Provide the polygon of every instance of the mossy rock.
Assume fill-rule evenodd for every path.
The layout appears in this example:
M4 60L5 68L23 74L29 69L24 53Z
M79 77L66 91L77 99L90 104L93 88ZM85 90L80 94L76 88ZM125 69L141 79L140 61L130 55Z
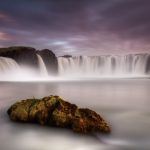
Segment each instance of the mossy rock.
M38 123L42 125L54 126L66 128L71 128L73 131L81 133L97 132L110 133L110 128L105 120L98 114L94 111L87 108L79 108L74 104L72 104L62 99L61 97L57 96L49 96L41 99L31 99L23 100L12 105L7 111L9 116L12 121L23 122L27 122Z

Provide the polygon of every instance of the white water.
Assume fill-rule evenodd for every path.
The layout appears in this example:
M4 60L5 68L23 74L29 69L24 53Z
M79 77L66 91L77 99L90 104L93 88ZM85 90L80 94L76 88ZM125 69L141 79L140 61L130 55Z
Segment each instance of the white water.
M8 71L12 71L16 69L18 70L19 68L19 66L16 61L10 58L0 57L0 74L4 74L10 72Z
M146 68L148 64L148 59L150 56L149 54L128 54L130 55L120 56L116 55L100 56L81 56L65 58L66 57L59 57L58 59L59 69L59 73L61 76L80 77L143 77L148 75L147 71L146 73Z
M44 76L42 77L47 76L48 76L48 72L46 68L45 64L41 56L37 54L37 55L39 66L41 76Z
M36 71L32 68L20 66L15 60L10 58L4 57L0 57L0 81L21 81L30 80L38 77L40 75L37 75ZM45 73L44 71L43 73Z
M82 79L86 79L107 78L125 78L130 77L128 78L143 77L150 77L150 71L146 68L150 68L148 65L150 65L150 54L141 54L131 55L133 54L122 56L113 55L105 56L83 56L64 58L66 57L58 57L58 66L59 70L58 76L54 77L50 76L48 76L48 72L43 60L41 56L37 54L38 61L39 65L39 73L35 70L32 68L27 67L27 68L18 65L16 61L10 58L2 57L0 57L0 80L3 81L26 81L53 80L67 80Z
M32 83L30 82L0 82L0 150L150 150L150 108L149 110L150 102L150 79L140 79L142 80L134 79L121 79L119 80L98 80L93 82L89 81L81 82L45 82L47 83L39 82ZM32 124L23 124L12 122L8 117L7 113L7 109L14 103L19 100L30 98L41 98L50 95L58 95L70 102L76 104L81 107L85 108L89 108L97 112L102 115L109 124L112 130L111 134L107 135L100 134L98 133L90 135L83 135L74 133L70 130L59 128L49 127Z

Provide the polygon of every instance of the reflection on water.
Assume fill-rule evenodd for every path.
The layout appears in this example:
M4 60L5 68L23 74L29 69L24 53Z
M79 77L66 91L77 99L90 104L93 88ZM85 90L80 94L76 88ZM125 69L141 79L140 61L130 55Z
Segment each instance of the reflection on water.
M68 82L30 83L8 83L4 82L0 83L0 150L71 150L133 150L150 150L150 145L149 141L150 137L150 113L149 109L150 103L150 80L133 80L108 80L92 81ZM81 135L74 133L71 130L48 127L42 127L38 125L30 124L22 124L11 122L8 117L6 113L7 108L13 103L17 100L23 99L30 98L34 96L39 98L51 94L55 95L59 95L69 101L78 105L82 107L88 107L98 112L108 121L112 128L112 133L109 135L104 135L97 133L90 135Z

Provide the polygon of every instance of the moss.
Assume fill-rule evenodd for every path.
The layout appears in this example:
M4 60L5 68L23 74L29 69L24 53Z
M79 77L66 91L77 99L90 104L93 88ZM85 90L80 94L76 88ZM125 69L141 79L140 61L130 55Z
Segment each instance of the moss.
M108 133L110 132L110 128L106 122L100 115L93 111L89 109L85 108L79 108L74 104L72 104L62 99L62 98L58 96L54 96L50 95L52 96L45 97L41 99L34 99L36 98L24 100L17 102L10 107L7 112L11 120L15 121L30 122L34 122L38 123L42 125L56 126L60 127L71 128L76 132L85 133L97 131L101 132Z

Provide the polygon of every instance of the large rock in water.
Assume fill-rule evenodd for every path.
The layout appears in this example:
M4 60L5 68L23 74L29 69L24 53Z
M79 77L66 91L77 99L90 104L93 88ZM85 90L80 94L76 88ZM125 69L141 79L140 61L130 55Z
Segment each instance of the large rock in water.
M42 49L44 50L38 51L37 52L42 58L44 62L49 73L50 74L55 74L53 75L57 74L58 70L58 63L57 58L54 53L50 50L46 49Z
M101 132L108 133L110 132L110 128L103 118L100 115L93 111L89 109L85 108L79 108L74 104L72 104L64 100L58 96L50 96L40 99L31 99L23 100L19 102L17 102L10 107L7 112L11 120L21 122L29 122L38 123L42 125L56 126L60 127L69 128L73 129L73 131L81 133L87 133L97 131Z

